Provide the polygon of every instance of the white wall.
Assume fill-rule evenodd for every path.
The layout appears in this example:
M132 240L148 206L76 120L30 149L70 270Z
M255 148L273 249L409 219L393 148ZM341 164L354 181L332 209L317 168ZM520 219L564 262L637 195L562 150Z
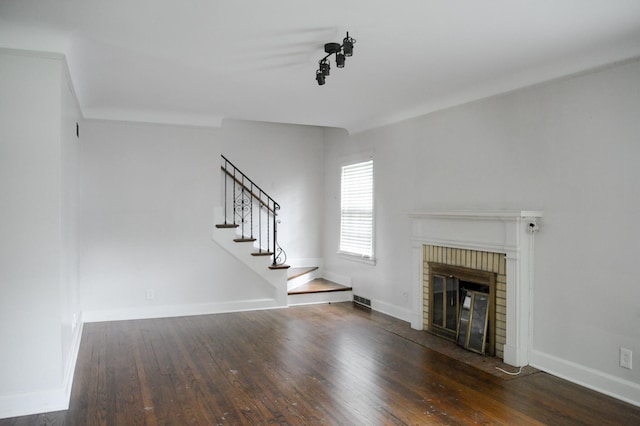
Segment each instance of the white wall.
M75 126L82 126L81 116L77 101L66 67L64 67L60 84L61 100L60 153L60 183L61 187L60 214L61 247L60 270L60 302L61 306L60 313L62 348L63 381L67 387L66 392L70 394L77 354L79 348L81 333L81 315L79 295L78 268L78 183L79 151L80 139Z
M412 143L400 133L393 135L389 134L390 127L350 137L343 131L331 128L325 131L327 142L325 146L325 222L324 243L325 271L332 279L340 280L346 278L345 284L351 283L355 294L373 299L375 309L406 320L410 318L409 304L411 247L409 239L410 226L407 215L415 197L411 188L416 170L411 164L413 160ZM365 264L336 254L339 246L340 218L340 180L341 166L347 163L361 161L372 155L374 159L374 183L375 235L374 245L376 265Z
M219 192L221 131L215 128L170 126L89 120L84 125L81 152L80 274L82 309L88 321L192 314L251 308L243 302L274 298L274 288L247 269L211 240L214 206L221 205ZM146 289L154 289L154 300L146 300Z
M81 302L85 320L92 321L194 314L266 307L277 298L274 287L247 268L211 240L214 207L221 205L221 152L225 155L282 205L279 240L292 259L320 260L323 171L322 154L323 132L320 128L227 120L221 129L87 120L82 129L81 163L80 264ZM146 289L154 289L154 300L146 300Z
M536 242L532 363L546 370L640 405L640 369L628 370L618 367L620 346L640 354L640 290L636 265L640 252L635 221L640 214L640 168L636 167L640 152L640 63L634 62L557 81L430 114L423 117L350 136L336 130L326 131L325 164L325 269L331 273L352 275L354 293L373 299L374 306L402 318L411 309L410 295L410 231L407 212L428 209L543 209L545 215ZM336 255L339 227L339 166L341 159L370 150L375 156L377 266L370 266L346 260Z
M282 206L279 215L278 240L289 256L287 263L296 266L322 266L320 265L301 265L301 263L317 262L322 256L321 243L323 206L323 129L318 127L230 120L225 120L222 127L223 135L222 153Z
M73 97L67 86L66 64L60 55L35 55L3 49L0 53L0 338L2 345L0 357L0 418L41 411L50 411L66 408L75 360L74 350L79 342L79 328L72 328L68 319L79 313L77 299L75 233L72 228L76 193L73 188L76 139L69 137L67 126L79 120Z

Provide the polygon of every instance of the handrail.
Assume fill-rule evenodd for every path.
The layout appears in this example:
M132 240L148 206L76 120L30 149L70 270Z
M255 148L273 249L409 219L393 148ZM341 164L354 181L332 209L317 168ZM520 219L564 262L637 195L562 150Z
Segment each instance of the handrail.
M239 185L243 187L245 190L250 191L252 196L264 207L266 208L274 214L276 214L273 209L271 209L270 205L264 201L260 199L259 195L257 195L240 180L235 177L232 173L227 170L226 170L224 166L221 166L221 170L223 171L230 177ZM257 188L256 184L254 186Z
M224 174L224 224L229 226L228 215L228 203L230 196L233 202L232 212L233 218L233 225L240 226L242 240L258 241L258 254L269 254L273 256L272 268L284 264L287 255L277 242L277 211L281 208L278 203L223 155L221 156L225 163L220 167ZM257 239L254 233L254 204L258 205L257 220ZM230 177L233 190L232 195L228 195L228 181ZM266 213L266 233L262 229L263 217ZM263 251L263 234L266 234L266 244L267 249ZM248 220L250 229L248 236L245 227ZM240 224L236 223L239 218ZM269 252L270 247L274 249Z

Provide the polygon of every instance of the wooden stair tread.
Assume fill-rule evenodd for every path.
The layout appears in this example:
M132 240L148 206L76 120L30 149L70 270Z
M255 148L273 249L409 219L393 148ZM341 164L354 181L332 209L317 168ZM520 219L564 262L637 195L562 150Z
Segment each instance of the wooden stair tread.
M316 267L297 267L289 269L288 273L289 275L287 280L291 280L301 276L312 272L318 269L317 265Z
M250 254L253 256L271 256L274 254L271 252L267 251L264 251L260 252L254 252Z
M233 242L253 242L257 240L254 238L237 238L233 240L235 241Z
M283 264L281 265L270 265L269 268L270 269L276 270L281 269L286 269L290 268L290 265Z
M216 228L236 228L240 225L236 224L215 224Z
M331 292L346 291L351 291L353 287L347 287L331 281L321 278L319 278L292 289L288 293L288 295Z

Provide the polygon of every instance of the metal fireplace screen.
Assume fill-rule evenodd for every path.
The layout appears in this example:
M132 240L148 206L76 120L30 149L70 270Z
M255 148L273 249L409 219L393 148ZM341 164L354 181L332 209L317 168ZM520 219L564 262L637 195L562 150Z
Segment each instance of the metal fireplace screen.
M429 331L453 341L466 348L484 354L495 355L495 291L496 273L481 271L472 269L429 262Z

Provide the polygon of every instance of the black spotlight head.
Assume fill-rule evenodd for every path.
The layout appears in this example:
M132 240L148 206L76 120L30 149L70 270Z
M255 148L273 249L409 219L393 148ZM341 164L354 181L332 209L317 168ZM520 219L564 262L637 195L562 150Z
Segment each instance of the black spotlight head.
M347 37L343 41L343 47L344 55L347 57L351 57L353 54L353 42L354 40Z
M323 59L320 63L320 70L324 76L329 76L330 74L330 65L328 61L324 60Z
M322 71L323 70L318 69L316 72L316 79L319 86L320 84L320 86L325 84L325 76Z
M336 56L336 66L339 68L343 68L345 65L345 55L341 53L337 53Z

